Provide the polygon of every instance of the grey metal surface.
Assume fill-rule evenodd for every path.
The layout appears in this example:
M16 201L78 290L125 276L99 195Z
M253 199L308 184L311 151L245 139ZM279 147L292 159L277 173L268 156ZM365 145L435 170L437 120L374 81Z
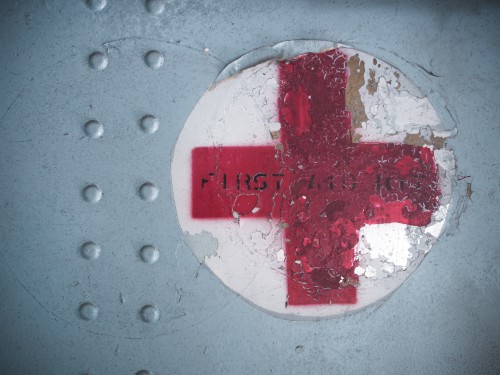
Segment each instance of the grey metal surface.
M0 8L2 51L0 58L0 206L3 212L0 221L0 373L15 374L133 374L144 368L155 374L242 373L375 373L448 374L494 373L499 371L499 248L497 234L499 209L498 136L500 8L492 2L422 2L417 6L406 2L320 1L289 2L169 1L160 15L150 13L154 2L110 0L101 11L93 11L84 1L2 2ZM170 159L175 140L195 103L227 64L252 49L292 39L320 39L345 43L378 56L400 69L427 94L445 121L457 122L458 134L450 143L458 160L458 175L471 176L458 184L462 191L455 222L408 281L384 305L344 318L315 322L293 322L272 317L248 305L199 264L182 239L171 194ZM103 191L102 199L94 205L84 201L84 187L93 184ZM99 257L91 261L81 255L81 246L90 240L101 246ZM109 63L103 71L92 69L88 56L97 51L106 54ZM146 53L155 49L166 56L163 65L156 70L147 65ZM84 126L94 119L103 124L103 138L91 139ZM150 243L158 248L160 259L151 265L139 250ZM149 181L159 189L158 199L147 203L148 192L139 189ZM151 124L140 127L145 114L159 118L159 130L148 134ZM465 196L466 182L472 183L472 197Z

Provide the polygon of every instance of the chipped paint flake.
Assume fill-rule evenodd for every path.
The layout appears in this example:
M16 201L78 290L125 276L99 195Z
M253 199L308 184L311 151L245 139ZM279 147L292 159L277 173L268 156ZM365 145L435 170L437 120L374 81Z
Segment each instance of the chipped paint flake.
M350 56L348 65L350 72L358 70L353 82L349 81L346 91L346 102L351 113L354 132L353 138L360 142L376 142L381 141L403 143L421 146L433 146L437 149L443 148L445 140L453 134L445 130L431 104L428 99L403 76L391 66L379 60L369 69L365 69L365 61L373 61L372 57L364 53L346 47L342 49ZM364 77L359 77L362 72Z
M350 76L346 89L345 98L347 107L351 115L352 127L355 128L360 128L363 122L369 121L365 113L365 108L361 98L359 90L365 83L364 77L365 69L365 65L364 61L361 61L357 53L349 58L347 64Z
M189 232L185 232L185 238L188 246L192 249L193 253L200 263L203 263L207 257L215 256L217 254L218 246L218 240L212 234L204 230L199 233L195 234L190 234Z
M375 77L375 70L373 69L369 69L369 74L370 78L368 79L366 88L369 94L372 95L373 95L377 92L378 82Z
M398 223L389 223L385 224L375 224L363 226L360 230L360 236L365 240L359 242L356 251L360 256L361 264L365 263L375 268L380 268L382 262L390 263L403 269L407 267L409 258L411 258L411 245L406 235L406 229L407 225ZM378 260L378 262L373 262L373 260Z

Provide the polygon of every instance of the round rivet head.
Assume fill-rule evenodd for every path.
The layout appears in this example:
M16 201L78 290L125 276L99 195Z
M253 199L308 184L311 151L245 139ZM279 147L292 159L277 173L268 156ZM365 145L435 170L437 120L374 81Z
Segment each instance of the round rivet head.
M79 314L81 318L88 321L93 320L94 320L98 317L99 311L98 307L92 303L90 302L86 302L82 304L81 303L79 310Z
M92 139L96 139L102 137L104 130L103 125L98 121L94 120L90 120L85 124L84 129L85 132L88 137Z
M140 310L140 315L143 321L147 323L153 323L158 321L160 317L160 313L157 307L153 305L146 305Z
M82 257L88 260L94 260L98 258L100 256L101 250L100 246L93 242L86 242L81 248L81 253Z
M156 132L159 128L159 119L154 116L150 115L146 115L141 119L140 124L141 129L146 133L151 134Z
M155 246L151 245L146 245L141 248L140 253L140 257L142 261L149 264L153 264L158 261L160 255L159 251Z
M108 59L107 57L104 53L100 52L93 52L89 57L89 64L92 69L100 71L104 70L107 67L108 63Z
M145 61L148 66L154 69L156 69L160 68L163 64L165 59L163 54L158 51L154 50L147 52L145 56Z
M158 188L153 184L149 182L148 182L146 183L145 183L140 187L139 192L141 199L145 201L150 202L154 201L158 196L159 192Z
M107 4L107 0L86 0L85 2L90 9L94 11L99 11L103 10L106 6Z
M101 189L96 185L95 184L91 184L91 185L86 186L83 190L82 194L85 201L92 204L98 203L102 198L103 193Z
M145 4L145 6L149 13L153 15L159 15L163 13L165 9L165 1L163 0L147 0Z
M153 373L151 371L147 370L140 370L136 372L136 375L153 375Z

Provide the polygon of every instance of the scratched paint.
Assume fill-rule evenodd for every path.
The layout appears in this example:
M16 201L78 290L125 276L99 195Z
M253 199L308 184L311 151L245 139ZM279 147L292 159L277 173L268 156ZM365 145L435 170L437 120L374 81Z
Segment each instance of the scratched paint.
M305 54L285 60L270 60L242 71L214 85L201 99L186 124L176 146L172 168L174 195L180 224L189 238L207 232L218 246L215 251L205 252L193 246L194 254L206 254L202 260L225 284L256 306L285 317L328 317L355 311L385 297L409 276L438 237L445 221L451 193L451 177L454 172L454 157L442 141L452 134L444 131L430 102L396 69L373 57L343 45L324 51Z

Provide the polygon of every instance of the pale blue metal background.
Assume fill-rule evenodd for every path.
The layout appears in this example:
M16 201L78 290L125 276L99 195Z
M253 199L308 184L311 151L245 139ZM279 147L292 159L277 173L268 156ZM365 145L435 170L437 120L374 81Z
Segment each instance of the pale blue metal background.
M346 1L169 1L162 16L151 16L140 1L109 0L105 10L95 14L81 1L2 1L0 8L1 51L0 60L0 241L0 373L5 374L131 374L145 368L156 374L309 374L364 374L492 374L499 371L499 246L498 241L499 189L499 29L500 7L493 2L440 2ZM196 102L226 64L250 50L289 39L315 39L339 41L378 56L402 70L428 94L448 127L458 124L458 136L449 143L456 153L459 174L472 176L457 185L455 213L449 227L412 277L381 307L339 319L316 322L295 322L277 319L252 307L229 291L205 267L200 267L183 241L176 217L170 187L170 158L177 135ZM94 207L81 200L81 188L95 182L104 190L104 199ZM158 245L161 255L156 265L145 265L137 256L139 248L149 242ZM102 257L90 263L79 256L79 246L90 239L102 245ZM154 203L141 202L136 189L147 180L159 185L160 196ZM137 311L146 303L155 303L162 313L157 324L142 323ZM109 65L102 73L89 69L86 57L94 51L108 52ZM104 138L90 141L81 128L92 117L104 122ZM153 48L166 53L165 65L156 72L145 65L143 55ZM89 299L101 309L97 321L79 320L77 306ZM160 118L160 130L151 136L140 131L138 120L149 112ZM465 197L465 182L472 182L473 197Z

